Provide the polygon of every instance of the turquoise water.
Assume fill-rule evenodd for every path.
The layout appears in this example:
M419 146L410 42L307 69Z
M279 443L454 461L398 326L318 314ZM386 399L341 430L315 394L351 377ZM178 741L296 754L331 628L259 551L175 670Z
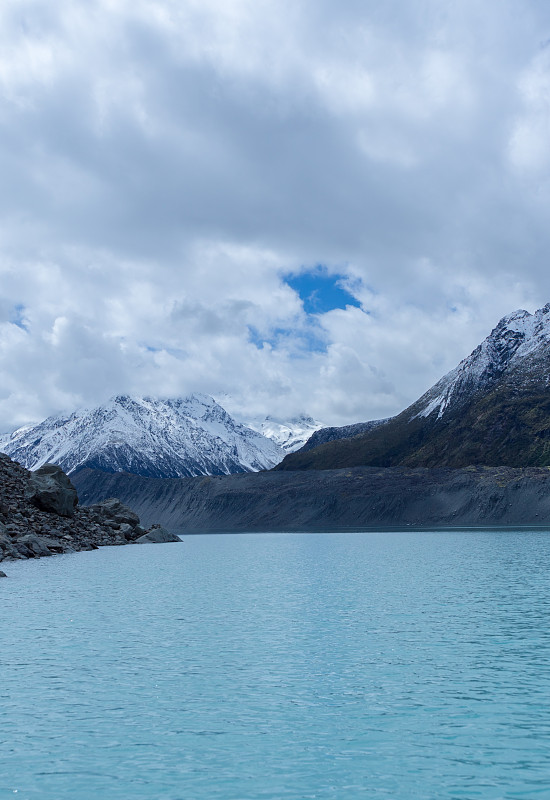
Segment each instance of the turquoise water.
M227 800L389 798L393 799L550 798L550 532L479 532L237 535L186 537L184 544L113 548L3 566L10 578L0 581L0 797L21 800L86 800L98 798L133 800Z

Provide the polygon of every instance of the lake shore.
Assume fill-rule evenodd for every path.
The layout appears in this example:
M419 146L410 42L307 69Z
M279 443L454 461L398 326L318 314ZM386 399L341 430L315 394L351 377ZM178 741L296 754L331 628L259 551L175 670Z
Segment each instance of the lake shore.
M0 454L0 563L38 558L64 553L94 550L102 546L119 546L128 544L180 540L157 524L147 530L141 526L139 516L116 498L108 498L93 506L83 507L78 504L77 491L67 476L56 465L47 465L32 473L3 454ZM6 577L5 572L0 577Z

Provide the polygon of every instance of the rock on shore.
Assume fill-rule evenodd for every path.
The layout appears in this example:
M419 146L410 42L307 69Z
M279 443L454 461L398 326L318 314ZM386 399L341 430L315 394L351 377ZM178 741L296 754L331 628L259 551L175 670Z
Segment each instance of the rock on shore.
M104 545L123 545L135 542L148 533L141 525L137 515L117 499L111 498L89 507L79 507L77 493L70 480L58 466L49 464L45 465L33 474L4 454L0 454L0 562L5 561L40 557L85 550L92 550Z
M160 525L154 525L148 532L141 536L135 542L139 544L156 543L165 543L181 541L180 537L168 531L167 529Z

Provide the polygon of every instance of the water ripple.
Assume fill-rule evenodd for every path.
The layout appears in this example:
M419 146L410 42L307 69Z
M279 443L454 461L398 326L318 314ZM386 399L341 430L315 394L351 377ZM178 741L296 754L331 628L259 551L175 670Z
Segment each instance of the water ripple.
M350 800L359 796L394 800L550 797L550 626L550 533L486 532L290 535L235 535L186 538L186 547L116 548L9 565L10 578L1 582L0 798L90 800L99 796L115 800L259 800Z

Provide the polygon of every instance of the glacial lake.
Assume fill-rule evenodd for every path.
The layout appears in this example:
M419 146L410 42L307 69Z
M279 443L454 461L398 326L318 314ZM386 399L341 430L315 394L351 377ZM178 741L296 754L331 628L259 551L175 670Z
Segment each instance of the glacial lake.
M251 534L184 537L184 544L112 548L27 562L1 564L10 577L0 581L0 797L21 800L273 800L354 800L361 798L424 800L550 797L550 533L539 531L456 531L325 534Z

